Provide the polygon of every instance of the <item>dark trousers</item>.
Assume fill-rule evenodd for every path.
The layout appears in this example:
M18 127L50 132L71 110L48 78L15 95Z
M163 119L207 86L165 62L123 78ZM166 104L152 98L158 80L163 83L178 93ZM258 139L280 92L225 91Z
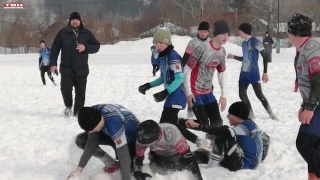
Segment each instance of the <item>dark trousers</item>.
M217 103L217 101L214 102L206 105L194 106L192 108L197 120L198 120L200 124L204 124L216 127L220 127L223 124L219 109L219 107Z
M86 86L87 82L87 76L75 76L65 75L61 75L61 91L65 107L67 107L72 108L73 102L73 98L72 91L74 86L75 90L75 94L74 111L74 115L77 115L81 107L83 107L85 103Z
M54 78L53 80L52 74L49 67L45 66L46 67L41 67L40 71L41 79L43 83L43 85L46 85L46 81L44 75L45 77L45 74L46 72L50 80L54 83Z
M170 123L176 125L184 137L191 142L194 143L196 142L197 137L194 133L190 132L187 128L182 126L178 124L178 117L179 109L169 108L164 108L162 112L161 118L160 119L160 123Z
M308 166L308 173L313 173L318 177L316 178L320 178L320 137L318 137L314 135L302 132L299 132L296 141L296 146L298 151L305 161L307 162Z
M114 142L111 138L104 134L105 133L100 132L99 135L99 145L104 145L111 146L115 151L116 152L116 147ZM85 132L78 134L76 137L75 142L78 147L84 150L88 139L88 133L86 132ZM93 156L99 159L100 159L106 155L106 152L99 147L98 145L95 151L94 150ZM135 156L135 144L128 144L128 147L131 159L133 159ZM117 152L116 155L116 159L118 159L117 154Z
M257 84L252 84L252 86L254 90L256 96L260 101L270 116L270 114L273 114L270 106L268 102L268 101L264 95L262 91L261 84L259 83L255 83ZM245 84L239 84L239 96L241 100L249 106L251 112L253 112L252 107L247 95L247 91L249 84L243 85Z

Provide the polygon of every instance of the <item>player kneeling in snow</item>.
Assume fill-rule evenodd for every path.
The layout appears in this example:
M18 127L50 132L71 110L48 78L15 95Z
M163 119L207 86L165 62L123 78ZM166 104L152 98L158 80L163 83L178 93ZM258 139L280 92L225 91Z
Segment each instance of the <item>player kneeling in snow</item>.
M235 102L230 106L229 111L228 117L231 127L225 126L219 127L215 127L197 123L192 120L188 120L185 122L187 127L196 128L203 131L216 136L214 142L213 148L211 153L207 151L201 150L197 150L193 152L195 157L199 163L207 163L209 167L211 167L219 164L219 165L228 169L231 171L236 171L240 169L255 169L261 161L266 158L269 146L269 137L266 133L261 131L256 124L252 120L248 118L250 112L249 108L245 103L241 102Z
M102 161L105 165L104 172L111 173L121 170L121 180L131 180L131 162L135 154L135 144L137 133L138 120L133 113L121 105L111 104L101 104L90 107L82 107L79 112L78 117L78 122L80 126L85 132L78 134L75 140L77 146L84 150L83 155L82 155L77 168L69 175L68 179L69 179L80 174L92 155ZM99 147L99 145L106 145L110 146L115 150L118 161L113 158Z
M146 120L139 125L139 128L136 143L136 156L134 159L134 177L138 180L144 180L148 177L151 178L151 175L142 172L143 161L145 152L148 147L150 148L149 158L150 162L150 168L153 173L166 174L170 172L175 171L189 170L198 180L202 180L201 172L197 163L191 152L186 140L176 126L168 123L159 124L152 120Z

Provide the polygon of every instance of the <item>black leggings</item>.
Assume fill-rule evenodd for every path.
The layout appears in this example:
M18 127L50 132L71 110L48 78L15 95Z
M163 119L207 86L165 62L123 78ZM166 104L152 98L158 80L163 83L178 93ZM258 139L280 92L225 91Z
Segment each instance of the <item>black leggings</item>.
M46 85L45 76L44 78L45 74L46 72L50 80L54 83L54 78L53 80L52 74L49 67L41 67L40 73L42 82L43 82L43 85Z
M187 128L182 126L178 124L178 117L179 109L169 108L164 108L160 119L160 123L170 123L176 125L184 137L191 142L194 143L196 142L197 137L194 133L190 132Z
M255 83L257 84L252 84L252 86L254 90L256 96L261 102L264 107L270 116L271 113L272 114L273 114L270 106L268 102L268 101L264 95L262 91L261 84L259 83ZM252 107L247 95L247 91L249 84L245 85L241 84L239 84L239 96L241 100L249 106L251 112L253 112Z
M307 162L308 166L308 173L313 173L318 177L316 178L320 178L320 137L318 137L314 135L302 132L299 132L296 141L296 146L298 151L305 161Z
M219 127L223 124L219 109L219 107L217 101L207 105L193 106L192 108L197 120L198 120L200 124L211 125L209 126Z

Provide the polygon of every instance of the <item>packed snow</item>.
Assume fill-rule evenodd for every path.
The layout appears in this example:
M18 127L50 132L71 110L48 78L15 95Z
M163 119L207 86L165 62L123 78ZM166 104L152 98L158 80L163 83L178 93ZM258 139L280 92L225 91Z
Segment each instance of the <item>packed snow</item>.
M14 54L10 55L0 55L0 100L0 123L1 139L0 152L0 180L59 180L66 179L70 172L75 169L82 152L74 143L75 136L82 131L78 125L75 117L65 118L61 115L64 107L59 85L55 87L46 76L47 86L42 85L38 68L38 54ZM256 117L255 122L272 137L268 157L256 170L242 170L235 172L231 172L221 167L208 168L204 165L200 165L201 172L204 180L258 180L292 179L299 180L307 179L307 166L296 150L295 141L299 126L297 114L301 101L300 93L293 93L295 74L293 64L295 53L295 48L282 49L280 54L273 53L273 62L268 65L269 82L262 85L263 91L276 115L281 120L278 122L271 120L260 102L256 97L250 86L248 92ZM135 41L120 42L114 45L103 45L98 53L89 57L90 71L87 85L86 106L102 103L115 103L123 105L135 113L140 120L152 119L159 121L163 103L156 103L151 95L164 89L162 86L148 90L145 96L138 92L138 86L156 79L152 75L152 67L150 63L152 37ZM227 59L227 78L228 106L234 102L240 100L238 96L238 81L241 63L235 60ZM103 173L103 164L93 156L78 179L85 180L120 179L120 173L108 174ZM154 180L182 179L187 180L192 180L193 176L187 170L166 175L152 174ZM173 44L178 52L182 56L190 37L173 36ZM225 46L227 52L242 56L241 47L228 42ZM217 77L214 77L214 93L219 99L220 89ZM222 114L225 125L229 125L227 118L227 109ZM145 159L144 171L150 173L147 159ZM101 146L113 156L113 151L110 147ZM205 137L203 132L194 131L199 137ZM186 111L181 111L179 115L186 118ZM54 76L55 81L59 84L60 76ZM192 150L196 149L194 144L189 143ZM260 69L262 69L262 60L260 56Z

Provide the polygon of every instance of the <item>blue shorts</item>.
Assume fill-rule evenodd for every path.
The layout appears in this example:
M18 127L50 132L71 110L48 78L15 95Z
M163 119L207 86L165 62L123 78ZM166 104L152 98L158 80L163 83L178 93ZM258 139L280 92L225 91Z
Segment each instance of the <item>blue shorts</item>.
M320 108L319 106L315 109L314 114L311 120L309 125L305 124L301 124L300 127L299 131L314 135L318 137L320 137Z
M207 105L212 103L216 101L216 99L212 92L209 92L211 93L201 95L197 95L195 96L196 102L194 102L195 107L196 106Z
M239 79L239 84L243 85L254 84L259 83L260 79L260 75L259 70L257 70L251 69L250 72L247 72L241 71Z
M179 87L166 98L164 105L164 107L178 109L185 109L187 100L185 92Z

